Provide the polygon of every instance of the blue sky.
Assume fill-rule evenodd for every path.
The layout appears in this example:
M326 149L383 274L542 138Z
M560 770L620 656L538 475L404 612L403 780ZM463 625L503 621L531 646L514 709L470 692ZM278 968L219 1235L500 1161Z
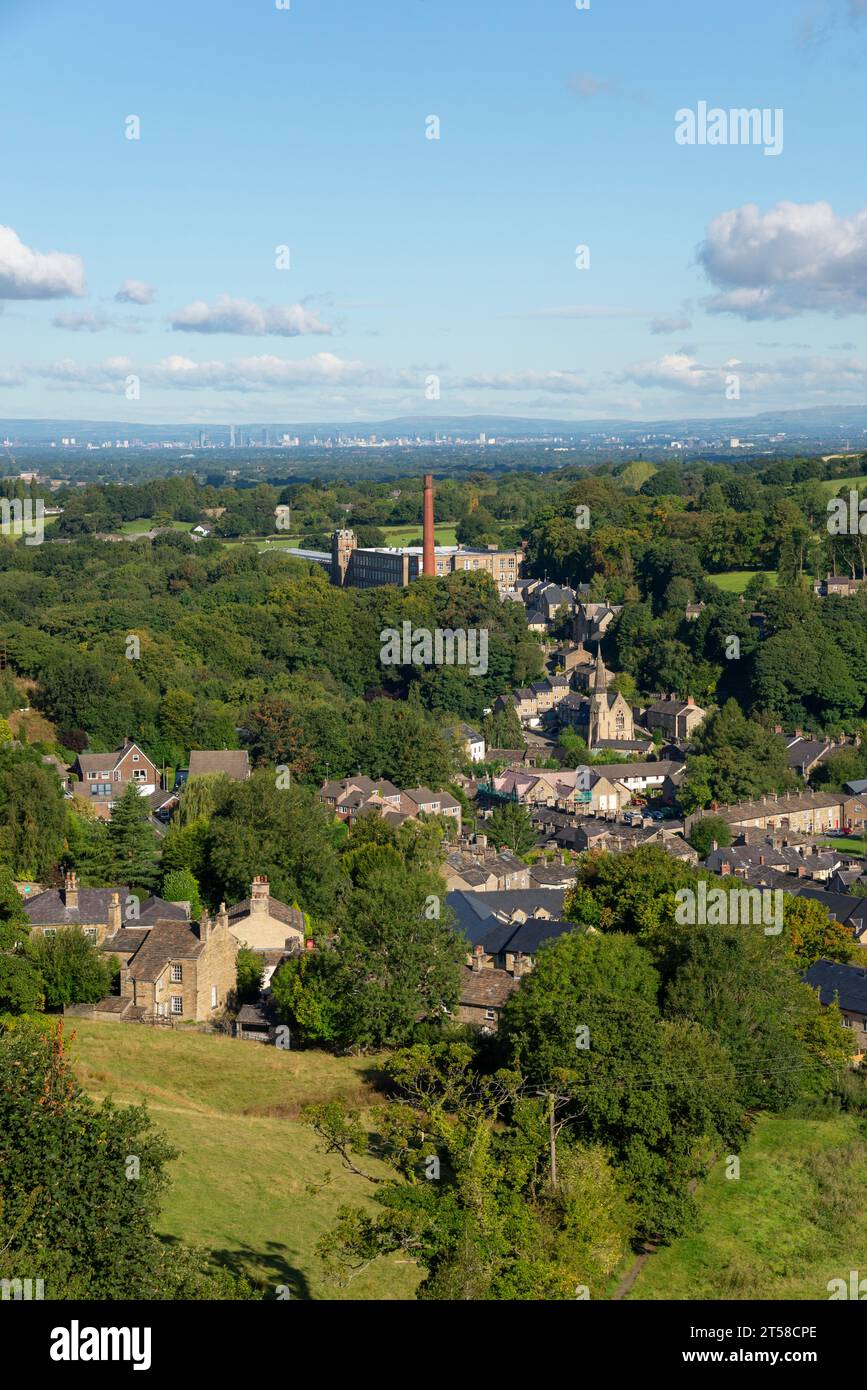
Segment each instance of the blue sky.
M867 380L867 192L863 170L867 0L655 0L592 0L585 11L564 0L298 0L283 12L270 0L149 0L148 5L0 1L4 80L0 94L0 415L154 421L281 421L491 412L561 418L699 416L813 405L861 405ZM675 112L709 107L783 110L782 152L767 156L761 144L678 144ZM575 268L578 245L589 247L589 269ZM289 246L289 269L274 265L278 246ZM125 138L130 115L140 119L140 139ZM425 138L430 116L440 120L439 140Z

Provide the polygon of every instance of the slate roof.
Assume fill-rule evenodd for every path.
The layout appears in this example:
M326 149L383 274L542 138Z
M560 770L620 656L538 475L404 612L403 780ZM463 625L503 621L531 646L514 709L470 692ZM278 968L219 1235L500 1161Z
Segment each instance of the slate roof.
M821 960L813 964L806 972L805 979L812 986L818 989L822 1004L829 1005L837 1001L843 1009L867 1015L867 968Z
M446 903L455 916L455 929L461 932L473 946L481 942L485 934L498 922L517 910L525 912L529 918L540 909L551 912L555 916L561 911L566 890L546 888L525 889L497 890L486 892L476 892L465 890L454 890L446 894Z
M653 712L663 714L679 714L690 708L700 708L698 707L689 705L686 700L660 700L652 703L648 707L648 712Z
M520 951L526 955L534 955L545 941L556 939L568 932L585 929L573 922L545 918L533 917L523 922L498 923L482 939L480 943L487 954L495 956L508 952Z
M162 974L171 959L196 959L206 947L190 923L173 921L159 921L151 928L128 968L131 979L153 982Z
M723 806L712 813L731 823L771 816L782 817L794 812L824 809L841 805L850 798L844 793L831 793L806 792L802 793L782 794L729 806Z
M530 879L536 886L548 888L557 888L564 884L573 882L577 876L577 870L573 867L556 864L537 864L530 867Z
M283 923L290 926L303 933L305 929L303 914L299 909L288 906L270 895L268 901L268 912L270 916ZM252 906L252 899L246 898L226 909L230 926L245 919L250 915Z
M810 740L800 736L795 736L787 742L787 760L790 767L794 769L808 769L814 764L833 750L833 744L828 740Z
M519 986L519 982L509 971L487 968L476 970L464 965L461 970L459 1003L467 1006L488 1007L502 1007L510 996Z
M804 886L803 881L797 880L799 886L785 889L797 896L812 898L824 905L832 917L843 925L852 927L857 936L867 929L867 898L845 894L833 893L809 886Z
M130 890L125 884L106 888L78 888L78 905L76 909L65 907L62 890L48 890L24 901L24 908L31 923L38 926L85 926L107 924L109 919L109 907L113 894L119 894L123 916ZM187 921L186 912L179 905L151 896L141 904L138 918L132 919L139 925L151 925L158 920L170 919Z
M108 922L109 905L113 894L119 893L122 907L130 890L127 886L118 886L111 888L78 888L78 908L66 908L61 891L53 889L47 890L33 898L25 899L23 906L32 925L53 925L76 926L103 924Z
M151 928L122 928L104 941L102 947L103 951L130 953L136 952L142 945Z

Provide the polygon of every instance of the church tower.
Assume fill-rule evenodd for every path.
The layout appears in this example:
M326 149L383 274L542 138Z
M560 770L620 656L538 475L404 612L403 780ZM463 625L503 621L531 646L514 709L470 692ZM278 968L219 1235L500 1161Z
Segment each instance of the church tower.
M596 663L593 682L593 690L603 692L607 691L609 682L609 676L602 657L600 644L597 653Z

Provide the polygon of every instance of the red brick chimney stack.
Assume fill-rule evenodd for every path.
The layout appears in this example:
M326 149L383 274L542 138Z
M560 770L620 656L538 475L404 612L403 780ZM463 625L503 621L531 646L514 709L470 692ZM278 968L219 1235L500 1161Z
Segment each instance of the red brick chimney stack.
M436 570L434 540L434 513L433 490L433 476L429 474L424 476L423 509L423 575L436 576Z

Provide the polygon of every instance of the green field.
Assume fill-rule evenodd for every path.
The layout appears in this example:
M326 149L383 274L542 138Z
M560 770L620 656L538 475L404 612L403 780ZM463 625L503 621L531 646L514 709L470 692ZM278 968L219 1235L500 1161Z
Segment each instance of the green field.
M848 1279L850 1269L861 1268L862 1278L867 1247L867 1205L862 1198L867 1175L867 1142L854 1115L841 1114L825 1119L804 1119L785 1116L761 1116L740 1158L740 1178L726 1178L726 1159L720 1159L697 1195L701 1214L701 1229L649 1257L627 1298L641 1300L797 1300L827 1300L829 1279Z
M859 476L847 477L824 481L820 485L825 491L827 496L835 496L842 487L856 488L860 489L867 486L867 475L861 475Z
M819 843L841 851L857 855L867 855L867 839L851 836L841 837L820 840Z
M21 533L16 533L13 527L10 529L10 533L3 537L13 542L25 541L32 533L33 521L28 521L22 525ZM57 514L43 517L43 526L44 530L56 525L60 518Z
M395 526L386 526L381 528L386 536L386 544L390 546L403 546L415 541L420 543L422 531L421 522L409 525ZM451 523L440 523L435 525L435 543L439 545L450 546L456 545L455 525Z
M341 1096L368 1113L380 1102L374 1087L376 1058L336 1058L320 1052L293 1052L198 1032L75 1020L73 1054L80 1081L94 1098L109 1095L118 1103L146 1103L153 1121L182 1153L170 1166L171 1182L158 1227L159 1234L206 1247L215 1261L263 1282L268 1290L285 1283L299 1299L412 1299L418 1276L415 1266L398 1255L380 1259L343 1290L325 1282L313 1248L342 1203L369 1203L373 1185L347 1171L335 1155L327 1158L317 1150L315 1137L296 1117L305 1103ZM372 1173L384 1173L383 1165L359 1160L359 1166ZM322 1183L330 1173L328 1185L311 1193L308 1185Z
M711 574L707 576L712 583L724 592L738 594L742 593L752 578L762 571L752 570L735 570L716 574ZM777 585L777 571L764 571L769 583L772 587Z

